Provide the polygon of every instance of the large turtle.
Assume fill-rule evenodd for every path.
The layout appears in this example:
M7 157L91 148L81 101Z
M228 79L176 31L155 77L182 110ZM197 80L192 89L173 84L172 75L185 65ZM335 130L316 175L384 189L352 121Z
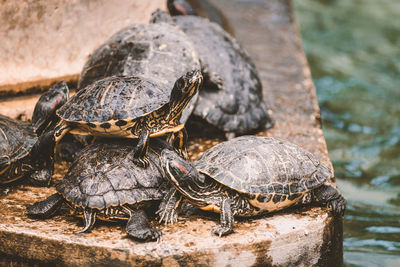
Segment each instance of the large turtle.
M34 130L39 130L39 133L48 126L48 119L54 116L57 108L68 100L69 90L65 83L61 82L55 84L46 92L42 95L36 104L34 113L32 118L33 124L26 122L17 121L5 116L0 115L0 184L4 184L12 182L30 174L35 168L35 158L31 156L31 151L38 138ZM33 179L33 183L40 185L48 185L48 181L37 180Z
M78 91L96 81L109 76L118 75L127 76L138 75L156 80L162 87L166 96L169 96L176 80L189 71L200 69L200 65L198 57L192 42L179 28L169 23L160 22L148 25L139 24L129 26L119 31L93 52L85 64L78 83ZM181 122L184 124L192 112L197 98L197 93L183 112Z
M213 229L213 233L221 236L231 233L233 229L234 216L251 216L281 210L292 205L314 202L329 206L334 215L342 216L345 210L346 202L342 195L327 181L334 176L329 168L320 162L309 152L289 142L270 137L243 136L219 144L208 150L194 163L186 162L175 153L166 150L161 153L162 165L166 175L180 193L192 203L201 209L220 213L220 225ZM161 217L167 222L174 221L176 215L173 203L162 206Z
M185 74L175 82L170 96L166 95L164 85L157 79L137 75L125 77L121 76L113 76L98 80L82 89L57 111L57 115L61 120L54 130L41 136L33 149L33 153L44 161L52 161L55 145L69 132L73 134L109 137L138 138L133 160L138 165L142 167L148 167L148 160L146 156L148 141L149 137L155 137L174 132L177 136L175 144L176 149L182 154L185 149L185 135L182 131L184 124L180 123L180 115L187 104L196 93L202 82L202 74L198 71L192 71ZM51 168L45 167L35 174L45 179L52 174Z
M159 239L161 232L149 226L147 215L144 209L157 205L164 195L167 185L162 173L159 155L162 149L170 146L161 140L153 139L150 144L148 155L151 165L145 169L136 166L132 161L134 149L126 140L113 140L106 142L98 142L83 149L73 163L62 181L56 185L57 193L52 195L43 201L37 202L27 207L27 216L45 219L54 216L59 210L63 203L67 204L78 217L83 215L85 227L78 233L87 232L91 230L97 218L109 221L120 220L128 220L126 230L129 236L142 240Z
M193 42L200 59L204 79L204 83L199 93L199 98L194 109L193 114L202 118L212 125L226 132L229 139L237 134L244 134L262 128L268 129L273 126L273 122L264 103L263 98L262 85L257 72L256 68L248 54L235 39L225 31L217 24L209 21L208 19L190 15L184 16L174 16L173 21L177 25L186 33ZM162 20L166 21L165 16Z

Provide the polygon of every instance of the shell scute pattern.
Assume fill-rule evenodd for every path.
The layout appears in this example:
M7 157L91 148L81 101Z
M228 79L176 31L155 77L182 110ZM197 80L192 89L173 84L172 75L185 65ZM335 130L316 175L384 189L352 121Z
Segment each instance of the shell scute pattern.
M32 126L28 123L24 122L18 122L0 114L0 164L7 164L13 162L22 158L28 155L32 147L36 141L37 137Z
M149 153L149 157L152 164L146 169L139 168L134 165L132 158L133 154L132 149L125 141L117 141L127 145L123 146L119 143L100 143L89 146L82 151L80 153L70 168L64 179L56 186L57 191L75 206L94 208L101 210L113 206L120 206L124 204L130 204L132 205L145 200L160 200L164 193L160 188L163 182L160 175L159 160L158 156L154 153Z
M281 140L267 137L243 136L220 144L210 149L199 158L195 163L196 168L201 172L206 174L223 184L242 193L255 194L263 193L276 194L275 200L282 199L284 195L295 194L301 194L324 183L327 179L333 175L330 169L326 166L320 163L312 154L305 150L288 142Z
M102 123L110 121L115 121L127 119L134 119L145 115L159 108L169 101L169 95L165 95L164 89L155 81L146 79L141 79L141 77L132 77L128 79L125 77L113 76L95 82L79 92L74 96L63 106L57 112L58 116L65 120L72 122L97 122Z

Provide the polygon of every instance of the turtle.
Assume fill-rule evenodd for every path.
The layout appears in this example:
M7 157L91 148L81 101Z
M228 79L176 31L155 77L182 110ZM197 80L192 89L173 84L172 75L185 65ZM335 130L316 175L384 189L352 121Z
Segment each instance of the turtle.
M267 108L263 99L263 88L256 68L249 55L236 39L230 35L216 23L211 22L206 18L190 15L184 16L173 16L173 22L183 30L193 42L199 56L204 80L203 86L199 92L199 98L194 109L193 114L226 133L227 140L238 135L254 132L260 129L268 129L272 127L274 122L270 115L271 111Z
M57 108L61 105L66 102L69 92L64 82L60 83L56 83L46 92L41 96L35 107L35 111L33 117L33 125L28 122L24 122L15 120L6 116L0 115L0 184L7 184L22 178L32 173L35 169L35 157L32 157L31 151L38 139L36 130L47 128L47 119L40 119L54 116ZM39 185L48 185L48 181L44 181L31 179L34 184Z
M185 135L183 131L184 125L179 122L182 111L193 96L197 93L203 77L198 69L185 74L176 81L169 97L165 94L164 85L157 80L138 75L132 76L110 76L96 81L79 91L56 112L60 121L54 129L40 136L33 149L34 154L45 162L50 161L48 166L52 166L55 145L69 132L73 134L106 137L118 137L139 139L135 146L135 155L133 159L137 165L146 168L149 164L146 154L149 137L155 137L172 133L176 134L175 147L182 155L185 150ZM50 179L52 172L51 168L45 166L34 174L39 179Z
M189 71L200 69L200 65L197 53L191 40L176 26L169 23L160 22L147 25L141 24L132 25L122 29L116 33L92 53L84 66L79 79L78 86L78 92L95 81L110 76L119 75L126 76L139 75L153 79L156 79L165 91L165 95L169 96L176 80ZM184 124L192 112L197 98L197 93L182 114L181 121Z
M84 228L77 233L89 232L94 225L96 218L109 221L127 220L126 232L129 236L139 240L149 240L158 239L162 236L160 231L151 227L145 210L155 209L167 190L168 186L162 172L159 155L162 149L171 149L168 143L162 140L153 139L149 147L148 157L152 164L148 168L144 169L136 166L132 160L134 152L132 145L125 139L114 139L97 141L83 149L70 167L64 178L56 186L56 193L43 200L27 206L26 213L28 217L43 219L50 218L60 212L60 208L66 204L73 214L84 219Z
M161 163L167 178L186 199L201 209L220 213L220 224L211 231L217 235L222 236L233 232L234 215L247 217L281 210L299 204L317 203L329 206L333 216L343 216L346 205L346 201L336 188L329 184L329 180L334 177L330 168L321 162L311 153L291 142L271 137L249 136L242 136L221 143L209 149L195 162L188 162L175 153L165 150L161 154ZM161 206L160 214L166 222L172 222L176 220L175 207L177 203ZM178 202L180 198L176 197L171 199Z

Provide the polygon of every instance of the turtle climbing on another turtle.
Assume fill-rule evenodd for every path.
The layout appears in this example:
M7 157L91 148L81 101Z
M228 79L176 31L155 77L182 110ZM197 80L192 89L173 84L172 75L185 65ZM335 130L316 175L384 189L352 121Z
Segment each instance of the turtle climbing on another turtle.
M129 26L117 32L91 54L84 66L78 84L78 91L98 80L111 76L131 76L139 75L144 78L149 78L156 81L163 90L165 96L169 96L176 80L187 72L194 70L200 70L200 65L197 53L191 40L176 26L166 23L161 22L147 25L139 24ZM196 93L183 112L181 119L181 123L185 123L192 112L197 98Z
M55 83L46 93L44 93L36 104L34 114L32 119L33 123L17 121L5 116L0 115L0 184L7 184L29 175L37 168L37 164L45 164L41 162L38 162L36 157L32 157L31 152L38 138L34 130L39 130L39 133L48 126L48 118L52 118L55 114L57 108L61 105L65 103L68 98L69 90L65 83ZM31 182L36 185L45 186L49 185L49 180L34 179L36 177L30 177Z
M234 216L250 216L277 211L298 204L318 203L329 206L334 216L343 216L346 205L346 201L336 188L327 182L333 177L332 171L309 152L289 142L270 137L242 136L219 144L206 151L198 160L192 163L184 160L175 153L167 150L161 152L161 161L166 177L187 200L201 209L220 213L220 225L213 229L213 233L220 236L227 235L233 231ZM158 212L164 222L172 222L176 220L175 208L181 198L175 197L166 201L168 205L163 204Z
M269 109L264 105L262 85L256 68L247 52L243 48L237 41L217 24L209 21L208 19L195 16L185 15L187 16L173 16L173 22L183 30L193 42L199 56L204 80L203 85L199 92L199 98L194 109L193 114L205 120L210 124L225 132L228 139L233 137L238 134L244 134L261 129L267 129L273 127L273 121L269 113Z
M91 230L97 218L109 221L127 220L126 232L130 236L140 240L152 240L161 238L161 232L151 227L145 210L149 210L153 206L155 210L159 202L163 197L167 188L167 183L163 177L159 155L162 149L172 149L166 142L157 139L151 140L148 155L151 165L145 169L136 166L133 162L133 146L126 140L115 140L104 142L98 142L83 149L73 163L62 181L56 185L57 192L46 199L35 203L27 207L27 213L28 217L45 219L54 216L60 209L63 203L67 204L73 211L75 215L83 217L85 226L79 233L87 232Z
M146 156L149 138L174 133L177 137L174 141L175 149L184 156L186 143L185 134L182 130L185 126L180 121L181 114L187 104L197 92L202 82L202 74L198 71L193 71L185 74L176 81L169 96L165 94L164 85L157 80L137 75L128 77L112 76L94 82L78 92L56 112L60 120L55 129L44 134L40 137L32 150L38 159L42 159L44 162L53 161L55 145L69 132L73 134L98 136L103 137L117 137L138 139L135 148L133 160L138 166L147 167L149 162ZM42 180L52 176L52 169L44 166L36 175L43 176Z

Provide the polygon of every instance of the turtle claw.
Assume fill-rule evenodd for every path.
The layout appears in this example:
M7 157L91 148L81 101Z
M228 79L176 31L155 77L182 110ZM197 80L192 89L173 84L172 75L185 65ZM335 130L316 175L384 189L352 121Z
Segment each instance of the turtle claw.
M214 232L214 234L219 236L220 237L227 235L233 232L233 229L230 227L226 227L225 225L225 227L220 225L220 226L215 227L212 231L213 234Z
M134 164L140 167L145 169L146 168L150 165L150 162L148 158L146 157L142 157L144 158L134 158L133 160Z
M158 214L160 216L159 223L163 223L163 221L165 225L170 224L168 223L172 224L176 223L178 221L177 218L178 217L177 214L176 210L173 208L171 209L161 208L155 213Z
M162 235L161 231L158 230L153 228L146 228L144 229L143 229L132 231L127 230L128 235L134 238L144 241L155 240L158 242Z

